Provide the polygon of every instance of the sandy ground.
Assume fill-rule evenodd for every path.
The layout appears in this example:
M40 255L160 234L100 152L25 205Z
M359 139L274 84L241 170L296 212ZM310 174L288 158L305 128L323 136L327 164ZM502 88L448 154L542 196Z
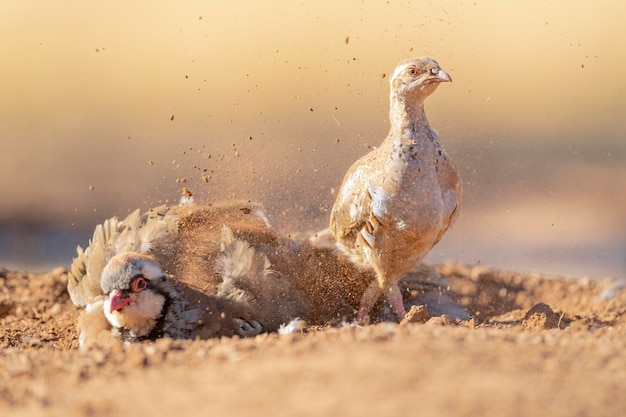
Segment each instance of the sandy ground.
M0 271L0 410L3 416L181 415L268 415L279 416L362 415L509 416L532 415L569 416L626 416L626 293L612 280L577 280L490 270L486 268L447 264L436 268L450 280L450 293L474 316L472 320L461 322L438 316L423 323L381 323L368 326L315 329L292 335L264 334L254 338L181 341L162 339L156 342L79 351L74 327L78 312L65 292L66 276L62 268L40 275Z

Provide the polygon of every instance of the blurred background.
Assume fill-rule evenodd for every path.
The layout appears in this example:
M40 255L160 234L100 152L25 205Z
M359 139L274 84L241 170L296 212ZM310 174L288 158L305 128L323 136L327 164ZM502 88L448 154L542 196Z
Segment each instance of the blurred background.
M336 190L351 163L383 140L388 130L388 81L396 63L409 56L432 55L455 81L444 85L427 101L427 115L462 174L466 196L459 221L427 258L431 263L452 260L509 269L582 277L626 276L626 251L626 3L611 1L430 1L332 1L212 2L121 1L91 2L67 0L62 2L29 1L0 3L0 267L38 272L71 262L76 245L86 245L96 224L111 216L164 203L175 204L186 186L201 203L235 196L265 203L274 224L287 233L325 228Z

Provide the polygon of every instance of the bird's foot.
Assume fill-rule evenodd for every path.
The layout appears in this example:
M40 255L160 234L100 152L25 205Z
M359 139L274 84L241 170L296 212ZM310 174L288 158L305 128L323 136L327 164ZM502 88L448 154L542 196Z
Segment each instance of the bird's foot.
M237 332L240 337L253 337L259 334L263 333L263 327L260 323L255 320L249 321L243 319L237 318L234 320L238 327Z
M407 313L404 305L402 295L399 288L397 284L392 284L387 290L386 298L390 305L393 311L401 322Z
M382 291L390 305L394 313L400 321L403 319L406 314L406 310L404 306L402 295L397 284L391 284L384 290L381 290L377 281L373 281L362 296L359 309L357 313L356 322L360 325L366 325L370 323L370 319L369 312L378 299Z
M357 313L356 320L356 324L360 326L365 326L370 324L371 319L369 315L369 308L365 307L366 306L361 305L358 312Z
M356 321L360 325L366 325L370 323L370 318L369 313L371 309L379 298L381 294L381 290L379 286L377 281L372 281L364 293L361 299L359 309L357 313Z

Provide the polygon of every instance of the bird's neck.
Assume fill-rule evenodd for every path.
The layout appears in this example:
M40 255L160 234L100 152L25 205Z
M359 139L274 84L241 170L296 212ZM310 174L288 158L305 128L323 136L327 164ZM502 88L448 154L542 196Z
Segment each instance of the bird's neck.
M389 137L400 138L417 138L421 132L429 131L430 127L424 109L424 97L411 95L401 96L396 94L392 94L390 102L390 111L389 118L391 126Z

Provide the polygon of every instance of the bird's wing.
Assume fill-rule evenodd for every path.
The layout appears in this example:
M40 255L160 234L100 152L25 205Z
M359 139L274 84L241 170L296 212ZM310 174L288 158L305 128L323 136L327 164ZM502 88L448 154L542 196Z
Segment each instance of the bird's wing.
M222 225L221 254L216 262L215 268L222 278L222 282L217 291L217 296L227 298L239 302L255 311L255 320L262 324L264 329L268 331L277 329L279 325L292 320L305 310L305 303L298 290L291 285L290 271L282 269L275 271L267 254L276 254L277 251L286 252L287 257L293 258L295 254L288 245L279 248L272 245L268 246L245 240L235 234L227 225Z
M353 169L349 170L331 213L331 222L330 227L333 234L338 241L351 240L355 239L357 234L364 226L371 216L371 206L372 200L370 178L370 167L366 164L360 164Z
M223 281L218 290L217 295L222 297L238 299L248 302L252 302L255 298L254 294L249 290L249 281L253 282L259 279L259 277L266 277L269 272L269 262L265 256L256 252L246 241L236 238L230 228L224 224L222 230L221 250L222 254L217 260L215 267L216 271L221 275Z
M88 246L84 249L79 246L77 250L77 256L73 259L68 276L68 292L73 303L82 308L103 293L100 284L100 276L107 262L118 253L129 251L144 253L149 252L152 246L166 235L176 231L176 217L169 214L165 205L150 210L142 215L136 210L129 214L123 221L115 217L108 219L96 227Z
M442 193L444 201L444 209L447 214L447 223L441 231L434 244L438 243L448 229L449 229L459 216L463 193L462 184L458 170L454 164L450 160L444 150L441 162L441 168L438 172L438 180Z

